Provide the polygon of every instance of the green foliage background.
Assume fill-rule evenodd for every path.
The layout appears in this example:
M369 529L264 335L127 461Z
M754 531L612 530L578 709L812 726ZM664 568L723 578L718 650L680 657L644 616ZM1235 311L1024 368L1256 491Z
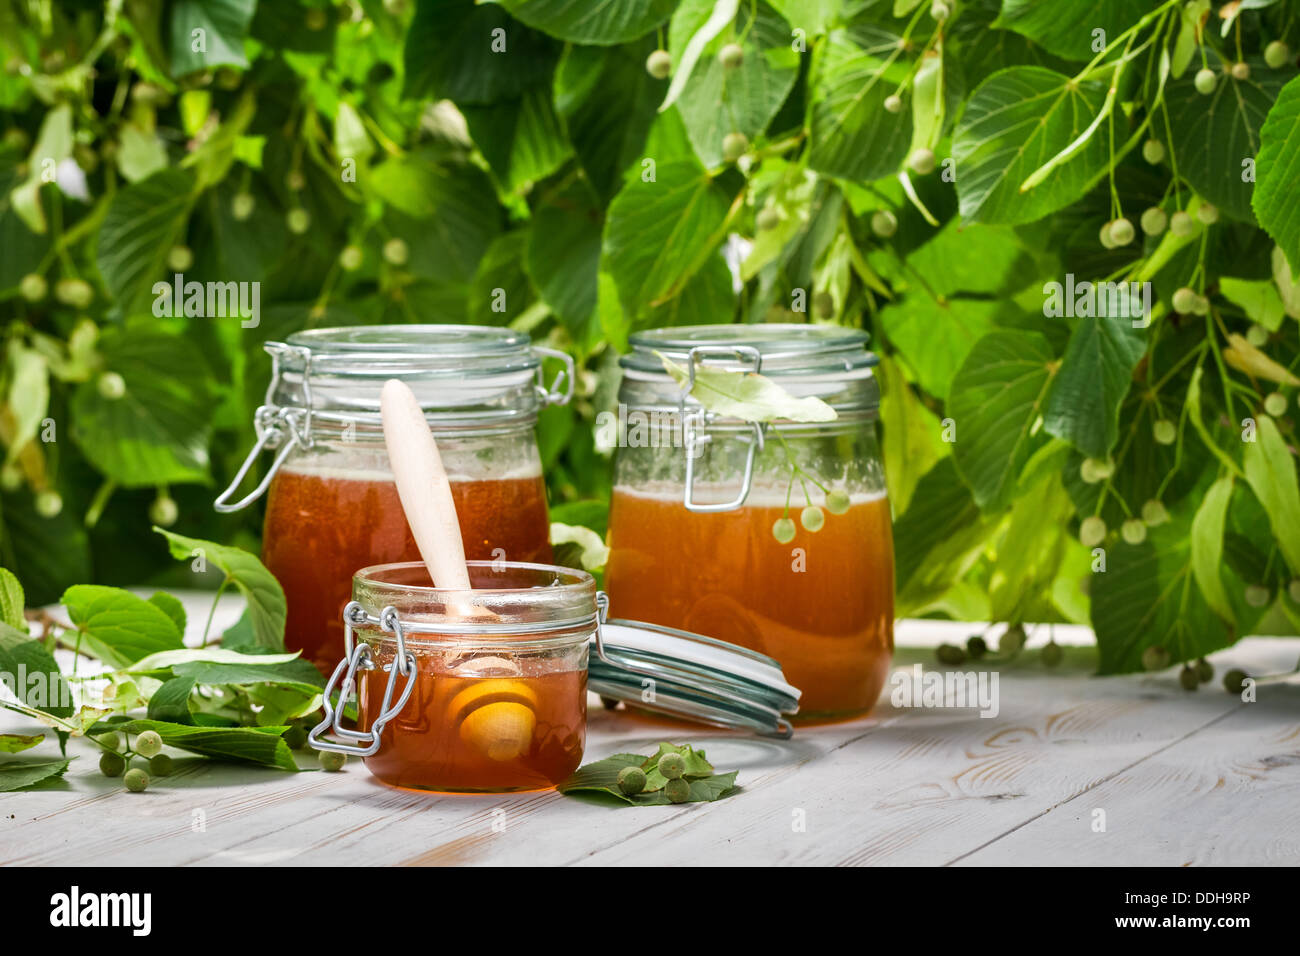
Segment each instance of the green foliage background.
M175 500L184 532L255 548L260 515L216 516L210 502L246 453L270 366L260 346L306 326L427 321L509 325L574 354L583 370L575 404L542 414L542 452L556 518L602 528L610 459L592 440L595 413L613 403L617 355L637 328L705 322L822 321L869 328L881 357L883 442L896 523L899 612L1009 621L1077 620L1097 628L1103 671L1134 670L1151 644L1189 660L1258 630L1295 632L1300 620L1300 518L1294 409L1300 309L1300 89L1293 52L1276 68L1261 59L1270 41L1300 45L1297 3L1255 0L1211 12L1208 2L969 0L590 0L272 2L251 0L0 0L0 306L4 320L0 563L17 571L33 604L54 600L72 583L133 584L178 573L150 526ZM152 284L177 270L189 280L261 282L261 322L152 316ZM1151 281L1154 291L1150 326L1086 315L1046 316L1044 283L1074 280ZM1194 213L1190 235L1144 235L1117 247L1097 240L1104 223L1154 208ZM1104 575L1078 537L1087 517L1104 521ZM672 54L672 77L653 79L644 62L659 47ZM741 44L744 63L728 70L716 56L726 43ZM1185 315L1171 306L1182 286L1199 296ZM744 156L729 162L723 140L739 132ZM1193 85L1199 69L1215 74L1209 95ZM1172 423L1172 443L1154 440L1156 421Z

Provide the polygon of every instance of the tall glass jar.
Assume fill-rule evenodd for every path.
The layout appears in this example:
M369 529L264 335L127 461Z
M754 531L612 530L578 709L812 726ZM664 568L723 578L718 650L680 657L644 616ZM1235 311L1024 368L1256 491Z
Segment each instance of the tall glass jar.
M358 568L419 558L388 465L379 412L379 394L386 379L399 378L413 389L436 436L451 485L468 559L534 562L551 560L545 490L534 431L538 411L547 402L564 403L569 395L541 385L541 352L566 359L570 368L560 374L572 385L572 363L560 354L531 346L526 336L504 329L443 324L320 329L300 332L265 347L273 359L273 377L256 419L258 442L232 486L216 502L217 511L235 511L267 493L262 559L284 588L287 601L286 645L329 674L343 639L342 609L348 602L350 577ZM263 448L277 449L273 463L257 488L238 503L228 501Z
M788 680L802 691L798 720L839 718L864 713L874 704L886 680L893 647L893 559L890 512L877 442L878 386L864 332L828 326L770 324L659 329L634 335L624 359L606 585L615 614L703 634L754 649L779 661ZM816 396L835 408L836 420L813 425L779 421L765 425L707 414L665 371L659 353L691 371L707 366L760 372L796 396Z

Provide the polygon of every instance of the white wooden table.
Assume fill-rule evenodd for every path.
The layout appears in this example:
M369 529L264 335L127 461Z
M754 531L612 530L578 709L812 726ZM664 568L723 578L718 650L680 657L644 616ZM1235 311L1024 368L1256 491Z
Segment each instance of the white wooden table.
M719 802L678 807L605 807L550 792L483 796L426 795L387 788L353 760L343 772L299 774L178 757L178 772L137 795L97 773L97 748L74 740L68 752L79 756L63 779L29 792L0 794L0 865L516 864L1013 864L1296 865L1300 858L1300 684L1266 685L1250 705L1222 691L1219 675L1233 665L1258 674L1290 669L1300 654L1300 640L1255 638L1214 656L1214 683L1190 694L1178 688L1176 668L1156 676L1091 678L1092 650L1069 646L1063 666L1047 672L1030 652L1026 662L1001 672L999 716L983 719L973 710L894 708L887 689L874 715L851 723L798 729L788 742L754 738L683 725L659 724L601 708L593 696L586 760L621 752L651 752L662 738L704 747L718 770L739 770L740 792ZM926 645L963 640L973 627L943 622L902 622L896 664L934 663ZM234 598L218 608L217 629L235 620L240 604ZM40 730L6 711L0 721L6 731ZM1057 627L1057 642L1085 642L1087 632ZM201 623L207 606L195 603L189 617ZM313 753L303 751L299 763L314 768Z

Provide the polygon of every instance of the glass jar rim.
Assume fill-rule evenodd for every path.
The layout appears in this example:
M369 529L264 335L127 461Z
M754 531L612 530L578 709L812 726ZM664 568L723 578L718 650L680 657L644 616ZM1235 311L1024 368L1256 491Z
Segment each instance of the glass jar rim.
M738 348L756 351L761 358L761 373L772 378L817 376L854 377L871 374L868 370L878 362L877 356L865 349L870 337L866 331L841 326L791 323L703 325L658 328L635 333L629 337L630 352L619 361L624 370L642 375L669 378L658 353L682 365L689 363L692 349L709 348L708 361L711 366L753 371L753 362L743 357L723 354L728 349Z

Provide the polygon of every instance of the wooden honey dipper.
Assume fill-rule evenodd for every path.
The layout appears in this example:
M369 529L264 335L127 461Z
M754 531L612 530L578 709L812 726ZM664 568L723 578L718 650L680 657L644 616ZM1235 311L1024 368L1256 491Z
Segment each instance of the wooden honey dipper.
M437 445L416 397L405 383L394 379L386 382L381 393L381 417L388 456L402 508L434 587L454 591L472 591L457 513L450 485ZM457 695L446 718L457 723L461 740L495 760L508 760L523 755L529 749L536 723L536 696L524 681L498 679L484 681L479 694L474 687ZM446 611L464 618L483 621L500 620L497 614L471 602L448 601Z

